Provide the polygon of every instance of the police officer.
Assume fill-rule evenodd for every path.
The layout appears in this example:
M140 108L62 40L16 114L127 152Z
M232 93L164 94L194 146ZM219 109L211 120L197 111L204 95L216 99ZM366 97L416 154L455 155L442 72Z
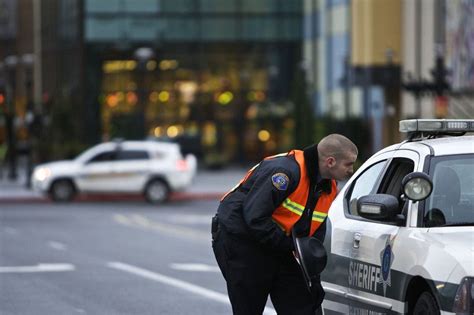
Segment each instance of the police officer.
M300 237L313 236L323 241L325 233L325 224L328 210L337 193L336 181L348 178L353 172L353 165L356 160L358 152L357 147L347 138L338 134L331 134L322 139L317 145L266 158L249 171L242 181L222 198L212 225L213 239L212 245L217 262L227 283L227 289L234 313L243 315L262 314L269 294L278 314L314 314L321 304L324 293L318 280L314 287L322 289L315 292L308 290L303 276L294 256L294 247L291 234L295 234Z

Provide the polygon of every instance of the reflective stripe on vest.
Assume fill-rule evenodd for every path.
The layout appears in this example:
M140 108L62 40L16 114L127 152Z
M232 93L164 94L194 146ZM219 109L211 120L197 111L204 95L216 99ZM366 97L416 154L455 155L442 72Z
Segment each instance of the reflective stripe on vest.
M303 213L308 198L310 183L309 179L307 176L307 170L305 164L303 151L297 150L293 150L287 155L294 155L295 159L299 166L300 170L300 179L297 187L293 193L291 193L273 213L272 218L275 223L277 223L289 236L293 226L299 219ZM337 187L336 183L333 179L331 182L331 193L322 192L320 196L313 212L310 233L312 236L326 218L330 207L337 194Z
M286 198L282 204L283 207L292 212L300 216L302 215L305 208L301 205L293 201L292 202L290 198ZM323 222L326 217L327 217L327 213L323 212L319 212L315 210L314 209L312 217L312 220L320 222Z

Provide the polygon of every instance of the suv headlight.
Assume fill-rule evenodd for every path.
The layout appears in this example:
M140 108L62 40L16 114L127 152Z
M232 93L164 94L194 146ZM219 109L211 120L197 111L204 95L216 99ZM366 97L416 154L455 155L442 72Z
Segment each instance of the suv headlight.
M47 178L51 176L51 171L49 168L45 167L41 167L37 169L36 169L33 175L34 179L35 179L39 181L43 181L47 179Z
M474 279L472 278L465 277L461 282L456 294L454 302L453 311L454 312L459 315L470 314L474 314Z

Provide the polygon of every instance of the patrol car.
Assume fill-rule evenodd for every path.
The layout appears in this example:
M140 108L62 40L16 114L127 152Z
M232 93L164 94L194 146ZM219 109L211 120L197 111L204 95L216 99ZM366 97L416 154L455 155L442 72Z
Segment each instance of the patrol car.
M375 154L362 165L341 190L330 209L325 244L328 255L327 267L321 276L326 295L323 307L326 314L474 314L474 135L474 120L438 120L416 119L400 121L400 131L408 133L408 140L388 147Z
M191 183L196 171L197 162L194 155L190 154L183 158L178 144L153 141L113 141L96 145L81 154L73 160L52 162L36 166L32 176L32 185L35 190L47 194L55 201L71 201L77 193L142 193L148 202L155 203L164 202L169 196L170 192L184 189Z

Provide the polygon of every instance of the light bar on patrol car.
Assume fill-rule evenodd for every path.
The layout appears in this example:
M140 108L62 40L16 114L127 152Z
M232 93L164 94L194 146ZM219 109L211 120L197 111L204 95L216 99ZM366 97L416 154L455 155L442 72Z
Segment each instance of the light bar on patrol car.
M413 119L409 120L403 120L399 122L399 132L416 132L439 133L455 133L474 132L474 119Z

